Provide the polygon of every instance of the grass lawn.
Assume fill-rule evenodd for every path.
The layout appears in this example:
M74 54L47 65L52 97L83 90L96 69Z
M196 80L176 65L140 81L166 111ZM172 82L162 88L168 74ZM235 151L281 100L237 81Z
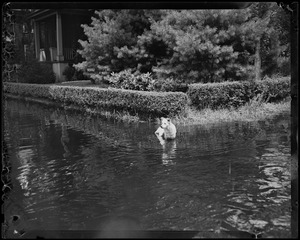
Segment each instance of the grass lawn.
M267 119L283 113L290 113L290 108L291 104L290 99L286 99L277 103L269 103L251 104L247 104L239 108L235 109L224 109L214 110L210 109L196 110L190 106L186 112L183 116L178 116L173 119L173 122L178 125L194 125L192 124L202 125L211 124L221 122L244 121L257 121Z
M104 88L108 88L109 86L108 84L102 83L93 84L90 80L80 80L76 81L69 81L60 83L56 83L53 85L57 85L72 86L89 87L95 87Z

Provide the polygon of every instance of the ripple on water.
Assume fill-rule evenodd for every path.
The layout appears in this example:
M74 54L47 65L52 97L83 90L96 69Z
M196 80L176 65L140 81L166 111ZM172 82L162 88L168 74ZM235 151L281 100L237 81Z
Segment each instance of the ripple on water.
M255 228L263 228L267 236L278 236L278 231L286 233L290 231L290 174L289 139L287 129L278 127L276 122L249 124L238 123L209 126L178 126L178 138L161 146L154 133L156 124L123 124L77 113L48 108L42 108L35 104L26 105L21 102L12 101L5 110L5 136L10 155L18 159L12 162L16 170L14 184L20 187L17 198L27 213L28 219L39 223L46 229L91 229L105 222L108 216L130 215L139 219L145 229L164 230L176 230L191 229L205 231L212 230L251 231ZM282 121L290 121L288 117ZM93 225L93 219L98 223Z

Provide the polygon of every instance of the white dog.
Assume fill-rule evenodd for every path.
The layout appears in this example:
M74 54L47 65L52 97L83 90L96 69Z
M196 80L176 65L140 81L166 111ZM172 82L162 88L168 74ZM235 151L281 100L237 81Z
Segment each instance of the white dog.
M159 128L155 131L155 133L161 144L163 148L162 159L162 163L165 165L171 165L176 164L172 161L176 156L176 141L165 141L168 140L172 140L176 138L176 133L177 131L175 126L171 121L169 118L163 118L162 116L161 120L161 124Z
M155 134L159 137L163 138L164 140L175 139L176 137L176 133L177 131L175 126L171 121L169 118L163 118L162 116L161 121L161 125L155 132Z

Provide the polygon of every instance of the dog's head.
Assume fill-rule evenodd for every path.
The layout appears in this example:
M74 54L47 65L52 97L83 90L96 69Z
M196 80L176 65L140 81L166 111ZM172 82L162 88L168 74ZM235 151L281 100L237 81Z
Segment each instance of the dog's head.
M166 118L162 117L161 120L161 126L163 129L167 128L170 124L171 122L170 118Z

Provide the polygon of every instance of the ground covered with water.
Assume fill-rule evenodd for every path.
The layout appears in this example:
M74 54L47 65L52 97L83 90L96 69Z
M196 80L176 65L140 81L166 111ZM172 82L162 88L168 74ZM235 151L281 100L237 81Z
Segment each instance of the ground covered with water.
M9 194L5 204L5 217L8 231L27 232L33 230L49 231L54 230L116 230L120 229L156 231L198 231L209 234L211 238L223 232L231 232L230 237L238 237L237 232L261 233L263 237L290 237L290 204L291 200L290 171L290 115L286 113L268 120L252 122L237 122L187 126L181 125L177 126L178 134L176 140L167 142L163 147L153 133L158 126L154 123L124 123L105 119L82 112L53 108L44 105L17 100L8 99L3 102L3 120L4 124L3 139L4 147L11 168L10 175L13 187Z

